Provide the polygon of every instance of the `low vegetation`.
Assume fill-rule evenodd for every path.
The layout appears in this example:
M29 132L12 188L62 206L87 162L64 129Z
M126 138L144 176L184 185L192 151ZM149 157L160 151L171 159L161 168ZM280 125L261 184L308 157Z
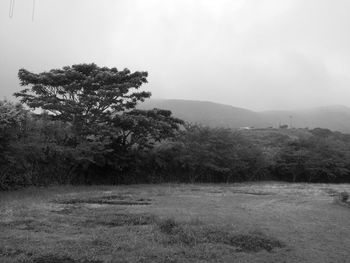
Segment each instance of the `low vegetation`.
M18 105L2 102L0 109L14 113L0 128L0 189L5 190L18 188L31 185L78 184L160 183L165 182L214 182L212 183L269 180L274 180L294 182L329 182L342 183L350 181L350 136L322 129L266 130L234 131L229 129L203 127L196 125L186 125L170 138L157 142L152 146L141 149L130 148L121 150L113 144L99 145L88 140L73 144L75 136L69 124L53 120L47 114L35 116ZM100 200L99 202L109 202L109 200Z
M17 191L0 192L0 262L9 263L63 263L164 262L279 262L293 263L302 262L347 262L350 243L350 228L348 222L350 207L332 202L333 198L339 194L350 190L349 185L270 183L246 183L207 185L203 184L189 185L144 185L122 186L60 186L44 188L29 188ZM138 205L91 203L90 199L129 200L148 200L149 205ZM249 193L262 193L255 196ZM79 202L66 202L79 199Z

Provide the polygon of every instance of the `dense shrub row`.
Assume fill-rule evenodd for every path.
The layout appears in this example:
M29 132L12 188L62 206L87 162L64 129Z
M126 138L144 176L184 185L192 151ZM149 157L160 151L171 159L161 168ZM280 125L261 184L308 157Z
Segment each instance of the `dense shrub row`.
M184 131L172 142L164 142L156 146L147 156L148 160L144 162L145 167L141 171L147 171L147 175L153 174L153 178L156 178L155 182L164 181L199 182L232 182L243 181L276 180L292 182L318 182L333 183L350 182L350 135L343 134L319 128L311 130L302 129L284 130L272 129L247 131L235 131L223 128L209 128L195 125L189 127ZM325 131L326 136L318 134Z
M113 148L110 143L104 144L91 140L83 140L76 138L72 125L54 120L47 114L35 115L25 110L19 105L15 105L8 102L1 102L0 107L1 120L0 133L0 189L5 190L31 185L68 184L93 184L97 183L112 184L128 183L191 182L230 182L260 180L280 180L294 182L350 182L350 136L324 129L279 131L275 130L238 131L222 128L212 128L195 125L186 125L173 136L153 143L152 147Z

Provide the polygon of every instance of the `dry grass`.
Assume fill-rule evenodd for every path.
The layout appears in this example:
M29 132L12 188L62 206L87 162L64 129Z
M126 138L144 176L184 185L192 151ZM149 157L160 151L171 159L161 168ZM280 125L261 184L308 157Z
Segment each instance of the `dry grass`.
M350 185L259 183L245 183L226 185L159 185L113 186L31 188L19 191L0 193L0 262L73 263L132 262L330 262L334 263L347 262L350 257L350 207L348 203L335 202L334 198L341 192L349 192Z

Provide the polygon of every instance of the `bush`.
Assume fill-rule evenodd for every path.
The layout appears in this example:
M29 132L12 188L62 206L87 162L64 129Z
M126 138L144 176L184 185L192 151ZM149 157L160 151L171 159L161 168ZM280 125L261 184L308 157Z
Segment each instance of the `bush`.
M204 127L196 125L189 126L178 136L176 141L172 143L168 143L163 147L156 148L156 153L155 162L156 170L163 170L165 174L174 174L178 180L189 182L230 182L248 180L256 180L263 169L265 164L261 151L246 139L238 133L229 129Z

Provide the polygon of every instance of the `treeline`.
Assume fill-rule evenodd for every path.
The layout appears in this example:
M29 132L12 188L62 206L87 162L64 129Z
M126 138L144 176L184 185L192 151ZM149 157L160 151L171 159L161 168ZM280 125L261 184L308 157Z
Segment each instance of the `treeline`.
M279 131L279 130L234 131L229 129L204 127L197 125L184 125L173 136L157 141L146 147L113 147L108 143L97 142L92 140L83 140L76 138L74 128L71 124L55 120L48 114L34 114L26 110L22 106L2 101L0 105L1 122L0 127L0 188L4 190L33 185L68 184L114 184L137 183L182 182L234 182L264 180L279 180L293 182L350 182L350 136L324 129Z
M0 189L4 190L33 185L68 184L113 184L179 182L230 182L264 180L280 180L294 182L350 182L350 135L330 131L326 129L264 130L236 131L223 128L213 128L187 124L171 115L171 111L156 109L146 111L136 109L136 104L151 96L148 92L138 91L142 84L146 82L147 72L131 72L126 69L120 71L115 68L101 68L93 64L82 64L35 74L23 69L19 71L19 80L25 89L15 94L20 99L21 105L0 100Z
M137 167L138 171L133 173L146 182L187 182L226 183L248 181L273 180L293 182L332 183L350 183L350 135L319 128L310 130L304 129L284 130L267 130L239 131L223 128L211 128L198 125L190 125L183 130L171 141L159 143L141 158Z

